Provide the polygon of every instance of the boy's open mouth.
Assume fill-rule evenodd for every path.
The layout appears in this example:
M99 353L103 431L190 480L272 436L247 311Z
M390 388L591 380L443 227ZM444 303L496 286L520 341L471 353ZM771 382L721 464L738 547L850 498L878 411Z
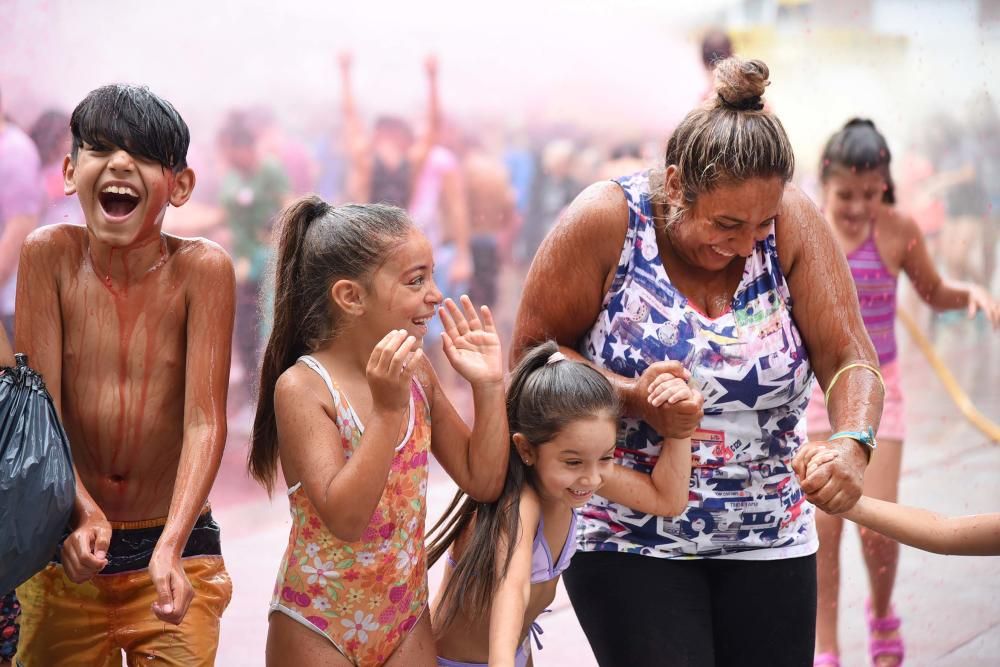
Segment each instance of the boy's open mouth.
M110 218L123 218L128 216L138 206L140 199L138 193L132 188L128 186L124 186L108 185L103 188L98 197L99 202L106 215Z

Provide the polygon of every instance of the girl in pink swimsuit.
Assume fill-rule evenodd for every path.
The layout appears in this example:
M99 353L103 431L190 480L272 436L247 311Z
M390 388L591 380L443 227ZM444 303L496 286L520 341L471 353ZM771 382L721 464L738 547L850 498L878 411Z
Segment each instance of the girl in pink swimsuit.
M506 483L501 497L487 504L458 494L446 514L430 532L441 530L428 546L430 564L445 555L448 563L440 593L431 606L440 667L524 666L530 663L532 636L540 649L536 619L553 601L558 581L576 549L576 511L598 493L645 512L662 515L678 514L686 507L691 466L691 438L669 441L650 472L644 473L614 464L619 403L610 381L587 364L567 360L551 340L530 351L513 372L507 399L507 414L511 436ZM683 378L665 372L650 386L649 401L655 405L691 399L694 392Z
M966 309L971 317L980 309L996 327L1000 322L1000 306L978 285L943 280L937 272L917 223L895 209L895 192L889 168L891 156L886 141L870 120L853 119L827 141L820 166L823 211L845 253L855 284L865 326L878 355L886 390L877 446L864 477L864 493L876 499L896 502L905 427L902 393L896 355L895 321L897 278L904 271L918 293L934 310ZM878 667L901 665L905 654L899 620L890 603L898 560L898 543L873 531L860 532L871 585L871 598L868 604L869 649L871 660ZM837 626L839 582L839 549L843 518L817 511L817 528L820 540L817 565L818 579L817 635L815 665L839 665ZM826 441L831 434L822 389L816 383L807 412L809 440Z
M432 278L434 264L429 243L400 208L384 205L331 206L315 196L294 202L282 215L276 274L274 325L264 357L250 459L251 474L271 491L279 463L287 486L293 526L271 600L266 655L268 665L433 665L434 647L426 608L428 593L423 535L429 451L462 489L482 500L494 500L502 490L509 441L504 413L503 364L499 341L488 307L477 313L467 296L440 309L444 352L450 364L471 384L477 419L471 433L444 394L420 347L441 296Z

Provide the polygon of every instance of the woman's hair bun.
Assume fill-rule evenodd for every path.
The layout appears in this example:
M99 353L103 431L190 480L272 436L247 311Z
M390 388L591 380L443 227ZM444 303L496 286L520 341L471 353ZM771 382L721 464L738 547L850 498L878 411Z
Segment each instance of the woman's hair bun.
M715 77L715 90L718 96L718 106L739 110L760 110L764 108L761 99L768 84L769 70L765 63L759 60L744 60L735 56L716 62L714 71Z

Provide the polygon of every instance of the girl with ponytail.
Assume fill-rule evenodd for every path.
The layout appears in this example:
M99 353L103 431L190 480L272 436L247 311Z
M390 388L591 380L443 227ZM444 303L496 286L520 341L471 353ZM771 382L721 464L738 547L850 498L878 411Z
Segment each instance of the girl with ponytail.
M274 326L263 357L259 400L251 438L250 473L271 492L280 463L289 498L293 526L271 603L266 664L327 665L420 665L433 663L434 653L427 608L427 567L423 541L429 451L433 453L459 486L478 500L491 501L501 493L509 443L504 408L502 356L491 313L485 306L478 313L466 296L459 305L447 299L439 312L445 329L441 339L448 362L471 384L476 413L475 427L470 431L444 394L420 347L441 297L432 277L434 264L429 243L401 209L383 204L332 206L312 195L299 200L282 212L275 276Z
M507 417L511 434L506 481L499 499L484 503L459 493L434 529L427 556L431 565L444 555L448 563L440 593L433 605L433 622L438 644L438 664L447 667L473 667L486 664L524 667L531 658L530 636L540 632L535 620L553 600L558 580L576 549L576 510L592 499L595 493L653 514L677 514L685 508L691 465L690 438L667 441L650 475L613 464L620 403L611 382L591 366L566 359L552 340L530 350L513 372L507 396ZM647 400L655 406L691 399L694 393L683 378L664 372L650 387Z
M995 327L1000 325L1000 306L985 289L975 284L946 280L940 276L916 221L896 209L896 194L890 170L891 155L887 141L870 119L853 118L828 139L819 165L823 213L847 259L866 331L874 345L885 390L884 406L878 430L878 452L873 456L864 480L864 494L878 501L893 502L897 500L903 441L905 437L904 402L897 356L895 325L898 274L905 273L922 299L936 310L965 309L971 318L980 310ZM903 663L905 652L900 620L891 602L898 562L898 543L874 531L862 530L860 535L872 594L866 605L870 660L877 667L894 667ZM819 512L816 521L820 542L818 557L818 597L815 666L840 666L838 632L840 545L844 514ZM814 386L807 412L810 441L825 441L835 430L821 386ZM823 474L822 466L813 466L817 475Z

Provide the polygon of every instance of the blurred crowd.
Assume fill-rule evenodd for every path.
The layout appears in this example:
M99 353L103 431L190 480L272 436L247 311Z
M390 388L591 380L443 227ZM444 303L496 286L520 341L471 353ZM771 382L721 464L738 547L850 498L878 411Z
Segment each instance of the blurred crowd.
M427 79L427 107L413 109L408 117L382 114L355 98L351 73L365 63L347 52L331 59L331 69L339 69L341 107L330 111L329 126L311 134L289 132L286 121L264 106L221 110L216 136L193 136L188 160L198 176L193 200L182 208L169 210L164 230L182 236L203 236L218 242L232 254L237 270L238 304L234 352L233 385L249 388L231 395L235 413L249 410L249 395L268 326L268 268L273 245L272 228L282 207L300 194L316 193L332 203L388 202L405 208L435 246L436 280L446 297L465 293L494 309L504 342L508 341L519 288L534 253L567 204L588 184L660 164L669 126L654 136L634 136L626 126L614 135L536 119L518 127L454 117L441 107L438 86L446 84L446 65L429 56L412 74ZM995 100L983 93L949 113L940 112L928 118L911 137L888 137L898 145L894 177L901 207L918 221L944 274L988 286L993 285L1000 209L1000 118ZM50 109L31 119L16 116L17 100L0 99L5 121L0 132L0 316L12 332L16 259L22 239L37 226L59 223L83 224L77 202L63 194L62 166L71 145L67 110ZM725 33L710 30L702 42L706 91L710 91L710 63L733 50ZM816 165L799 164L796 180L814 196Z

